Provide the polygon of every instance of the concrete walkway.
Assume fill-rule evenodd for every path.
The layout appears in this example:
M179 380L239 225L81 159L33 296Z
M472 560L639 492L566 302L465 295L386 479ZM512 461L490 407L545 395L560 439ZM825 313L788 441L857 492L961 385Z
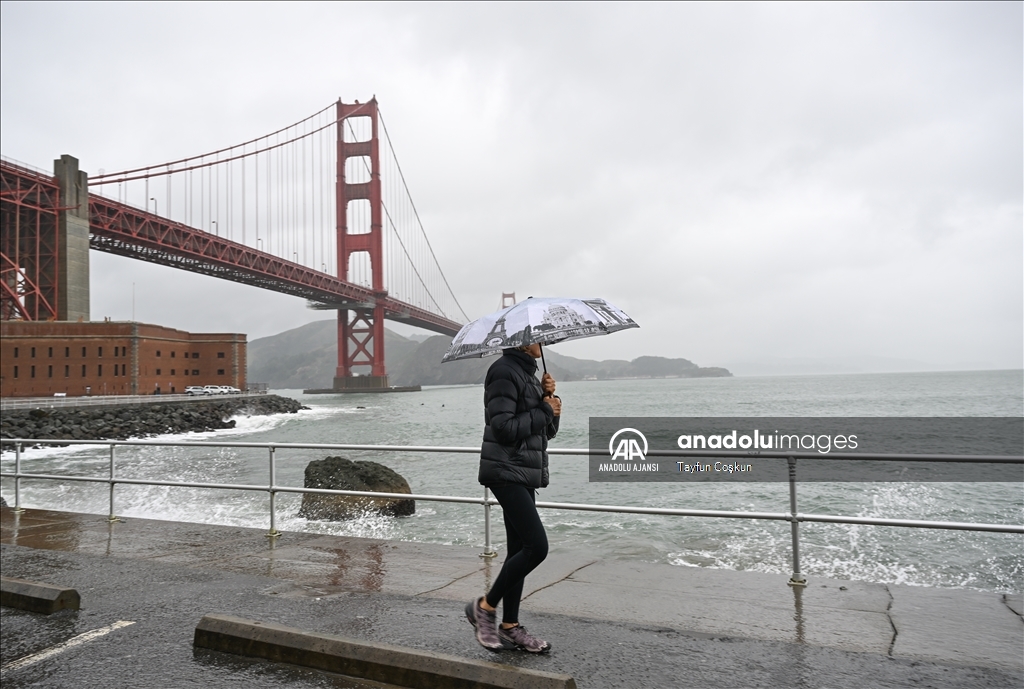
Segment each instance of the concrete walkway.
M269 540L261 530L137 519L110 524L103 516L31 510L18 514L6 507L2 511L3 575L78 588L84 610L133 605L142 610L148 597L165 595L152 589L167 576L193 582L160 609L182 604L181 626L194 629L194 613L224 613L477 658L572 674L580 687L687 686L928 686L969 687L1024 686L1024 631L1020 592L1009 595L810 578L807 588L789 588L786 576L596 559L586 553L553 551L546 562L528 578L521 621L554 644L554 653L545 658L509 653L491 656L477 646L461 613L462 603L484 592L501 565L468 548L296 533ZM5 610L3 664L16 659ZM32 635L32 623L21 620L18 633ZM237 600L224 593L235 587Z

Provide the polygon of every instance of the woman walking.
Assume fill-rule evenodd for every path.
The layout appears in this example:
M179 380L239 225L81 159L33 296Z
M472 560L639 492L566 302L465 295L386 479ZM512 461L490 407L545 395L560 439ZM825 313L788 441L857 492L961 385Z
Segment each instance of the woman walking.
M468 602L465 612L469 621L475 628L477 641L488 650L518 649L534 653L547 653L552 644L532 636L519 622L519 607L525 577L545 559L548 549L547 537L535 505L535 490L549 485L547 441L557 433L562 402L554 394L556 385L552 376L545 372L540 382L536 379L537 359L541 357L541 345L534 344L513 349L505 349L502 356L489 368L485 381L485 425L479 473L479 482L488 487L502 507L507 539L507 555L500 572L487 596ZM502 606L502 622L497 626L496 619L499 602Z

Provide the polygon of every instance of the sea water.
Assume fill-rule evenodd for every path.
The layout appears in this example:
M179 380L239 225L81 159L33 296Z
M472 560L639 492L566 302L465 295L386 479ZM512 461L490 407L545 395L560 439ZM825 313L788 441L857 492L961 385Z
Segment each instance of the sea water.
M1024 371L1008 371L566 382L557 385L564 405L560 431L552 447L586 447L590 416L1024 416ZM1022 535L804 522L801 526L801 571L810 576L928 586L963 587L988 591L1020 591L1024 586L1024 539ZM311 409L295 414L237 418L236 429L162 437L169 440L218 440L251 442L479 446L483 424L482 386L451 386L398 394L305 395L298 391L274 391L300 400ZM787 574L792 570L789 522L542 510L552 550L583 550L603 558ZM1024 480L1020 483L803 483L798 486L800 512L882 518L1024 524ZM586 456L551 456L551 485L538 493L543 501L716 510L786 512L789 508L788 484L754 483L589 483ZM277 529L460 545L481 549L485 541L481 506L419 501L414 516L398 518L369 515L345 523L307 520L297 516L301 496L281 493L277 498ZM116 508L118 515L266 528L269 522L267 493L123 485L117 487ZM199 482L268 484L269 463L267 449L124 448L117 449L117 473L122 477ZM455 453L347 451L334 454L382 462L406 477L414 493L482 497L476 455ZM22 485L23 506L100 513L107 512L106 485L25 480ZM105 476L110 456L104 447L30 449L23 453L23 472ZM332 453L321 450L277 450L277 485L302 486L305 464ZM499 509L494 508L492 540L500 553L504 538ZM3 479L3 496L13 503L13 480ZM13 471L12 453L3 454L3 471Z

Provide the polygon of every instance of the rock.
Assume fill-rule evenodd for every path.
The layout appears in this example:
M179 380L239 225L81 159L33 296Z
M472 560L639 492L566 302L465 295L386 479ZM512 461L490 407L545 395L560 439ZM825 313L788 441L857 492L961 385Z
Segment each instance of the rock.
M385 492L411 494L411 489L406 479L388 467L372 461L353 461L343 457L328 457L322 460L315 460L309 463L305 470L304 486L308 488ZM366 512L395 516L408 516L415 512L415 501L411 499L369 498L346 496L304 494L298 515L304 518L337 521L354 518Z
M75 439L106 439L136 437L165 433L181 433L191 431L208 431L235 427L235 422L230 417L236 414L259 415L296 412L306 408L295 400L274 395L220 400L194 400L187 402L161 402L147 406L129 405L103 409L73 408L18 410L6 410L0 418L0 438Z

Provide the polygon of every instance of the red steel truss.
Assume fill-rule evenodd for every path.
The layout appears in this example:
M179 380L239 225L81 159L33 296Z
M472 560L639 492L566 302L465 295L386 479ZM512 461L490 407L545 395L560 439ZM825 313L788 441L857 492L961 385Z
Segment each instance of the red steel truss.
M55 177L3 160L0 164L0 264L0 320L56 320L58 316L59 287L58 278L59 243L58 238L59 186Z
M338 310L338 362L334 388L382 388L387 385L384 346L384 319L396 320L439 333L455 336L462 324L388 296L384 277L383 220L378 104L374 98L365 104L335 103L336 119L312 131L336 128L336 240L338 276L333 276L94 193L89 200L90 248L225 279L308 299L316 308ZM60 191L58 178L3 160L2 165L2 246L0 290L0 318L30 320L57 319L62 298L58 276L61 240ZM199 169L270 151L283 144L262 137L246 144L212 154L185 159L173 163L92 178L99 184L141 179ZM371 214L369 229L348 227L349 202L367 200ZM346 181L346 160L363 156L371 173L369 181L354 184ZM371 137L365 141L346 141L346 131L354 131L349 120L362 117L370 118ZM353 282L349 270L353 254L369 267L369 287ZM369 368L369 376L355 377L355 368ZM306 131L289 143L299 140L312 132ZM171 170L178 162L187 167Z
M90 244L91 248L272 290L340 308L382 310L385 317L443 334L457 334L462 324L442 318L422 309L388 298L386 292L376 292L226 239L155 215L101 196L92 195L90 199Z

